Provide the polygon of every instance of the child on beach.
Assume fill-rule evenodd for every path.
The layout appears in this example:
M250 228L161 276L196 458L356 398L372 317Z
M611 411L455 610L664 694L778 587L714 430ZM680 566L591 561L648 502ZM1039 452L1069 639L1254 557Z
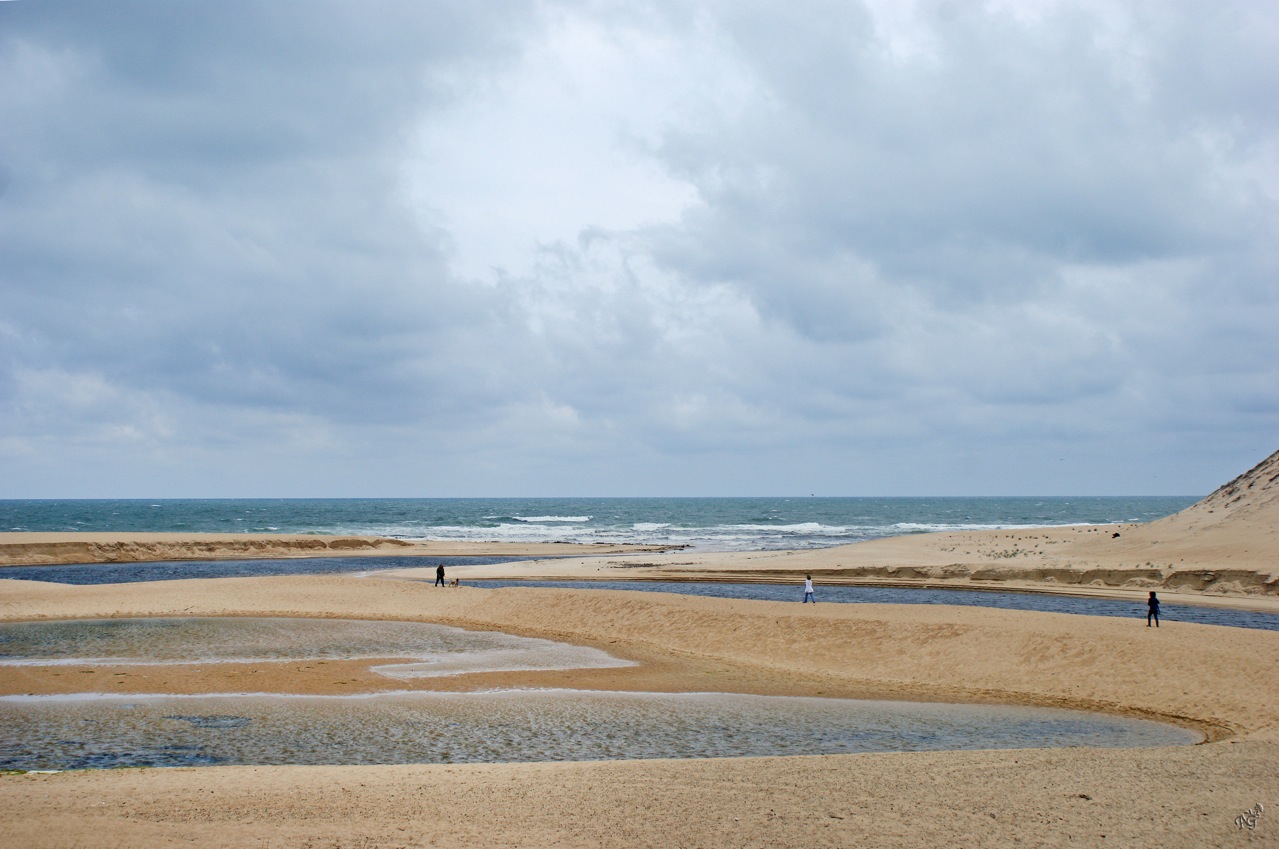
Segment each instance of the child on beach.
M1160 603L1154 591L1150 591L1148 601L1147 627L1150 627L1152 618L1157 629L1159 626L1159 611Z
M804 585L804 594L803 603L807 603L811 601L815 604L815 600L811 575L806 575L806 579Z

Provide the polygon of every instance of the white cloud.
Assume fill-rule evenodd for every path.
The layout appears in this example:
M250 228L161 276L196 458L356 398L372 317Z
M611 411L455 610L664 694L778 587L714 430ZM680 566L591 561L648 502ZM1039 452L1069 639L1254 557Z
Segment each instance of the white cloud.
M585 229L628 230L651 223L672 221L696 199L691 187L666 173L648 152L667 124L682 119L700 93L690 90L687 76L699 63L683 51L685 45L656 33L619 27L568 12L553 17L544 36L498 75L454 82L454 104L424 117L405 174L407 191L426 222L447 228L456 247L455 268L464 277L491 283L496 273L521 274L533 264L539 246L574 240Z

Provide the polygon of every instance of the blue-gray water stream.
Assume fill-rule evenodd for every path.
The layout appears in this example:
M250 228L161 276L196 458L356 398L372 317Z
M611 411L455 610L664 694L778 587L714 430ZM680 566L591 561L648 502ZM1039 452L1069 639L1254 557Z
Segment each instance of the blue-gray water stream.
M1147 610L1144 601L1030 592L1018 593L981 590L818 585L815 594L818 603L933 604L988 607L1032 611L1129 618L1145 620ZM484 580L470 583L475 587L540 587L661 592L714 597L802 603L803 593L802 584L648 581L590 581ZM1160 620L1271 630L1279 630L1279 614L1195 605L1175 605L1164 603L1161 607Z
M244 577L271 575L296 575L347 572L363 573L430 566L444 561L449 578L466 576L466 566L517 561L524 558L475 557L427 558L387 556L168 562L21 567L0 568L0 579L7 578L84 585L197 578ZM997 591L818 585L818 602L838 603L945 604L1093 615L1145 618L1145 605L1141 601L1034 593L1013 593ZM471 584L484 587L535 586L581 589L621 589L761 600L801 601L803 592L796 584L642 581L517 581L485 580ZM1163 604L1160 617L1166 620L1273 630L1279 630L1279 615L1226 608Z
M91 585L189 579L347 573L360 573L376 570L418 568L444 562L448 571L455 567L511 562L528 558L500 557L444 557L436 559L398 556L352 556L276 559L236 559L201 561L168 561L79 564L0 568L0 578L80 585Z

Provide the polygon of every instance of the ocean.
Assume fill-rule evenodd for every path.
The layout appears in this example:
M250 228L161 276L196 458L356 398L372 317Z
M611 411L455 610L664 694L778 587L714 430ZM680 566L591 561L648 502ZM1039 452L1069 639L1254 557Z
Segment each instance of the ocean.
M678 545L700 550L732 551L821 548L887 536L942 531L1145 522L1168 516L1196 502L1199 496L1160 497L1040 497L854 498L810 497L696 498L239 499L113 500L0 500L0 531L201 533L206 532L368 535L414 540L590 543Z

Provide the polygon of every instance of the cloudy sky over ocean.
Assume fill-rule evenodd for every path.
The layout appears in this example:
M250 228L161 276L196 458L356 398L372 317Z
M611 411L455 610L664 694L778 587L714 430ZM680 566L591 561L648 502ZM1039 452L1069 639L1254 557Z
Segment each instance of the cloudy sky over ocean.
M1271 3L1112 0L757 2L15 2L0 3L0 497L709 495L1204 494L1279 447L1279 14Z

